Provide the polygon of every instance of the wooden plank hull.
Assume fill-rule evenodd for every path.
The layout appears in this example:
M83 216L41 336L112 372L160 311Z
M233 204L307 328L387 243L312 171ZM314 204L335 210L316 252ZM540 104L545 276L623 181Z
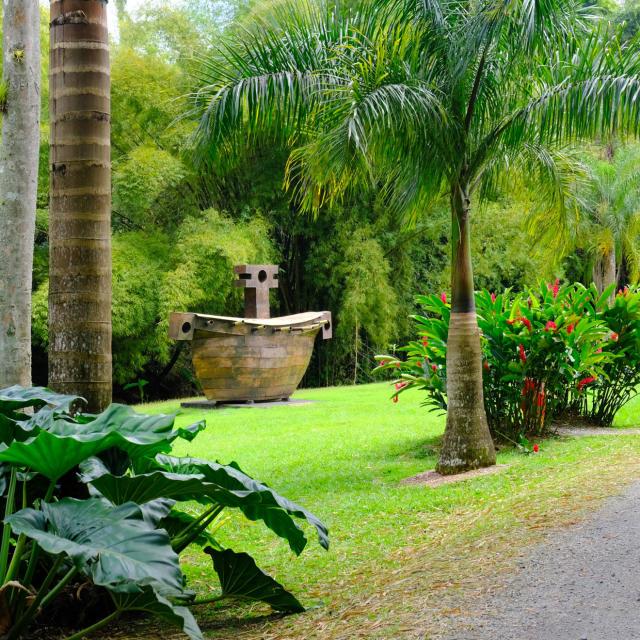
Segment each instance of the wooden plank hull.
M288 398L298 386L308 367L319 327L309 331L275 332L268 328L263 330L239 333L227 332L195 331L193 335L193 361L198 379L208 400L220 402L264 401Z

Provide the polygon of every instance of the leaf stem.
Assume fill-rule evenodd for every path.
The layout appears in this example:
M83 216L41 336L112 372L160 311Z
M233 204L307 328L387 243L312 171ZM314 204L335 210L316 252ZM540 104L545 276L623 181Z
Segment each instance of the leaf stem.
M41 608L44 609L60 592L70 581L78 572L78 570L74 565L63 577L58 583L42 600L41 604Z
M219 596L215 597L196 600L191 603L190 606L197 606L216 603L226 599L230 596L222 595Z
M64 640L80 640L86 636L91 634L96 631L102 628L115 620L120 616L121 612L119 609L117 609L108 616L92 625L68 637Z
M25 587L30 587L36 569L39 553L39 547L34 540L29 562L23 583ZM56 480L51 480L44 498L42 502L47 503L50 501L53 496L56 485Z
M49 587L55 578L58 571L64 562L65 556L60 554L55 560L53 565L47 574L40 587L32 603L13 626L6 640L15 640L20 637L23 631L35 616L39 608L47 593Z
M6 581L6 575L11 537L11 527L5 523L3 527L2 542L0 550L0 578L4 584ZM13 513L15 502L15 497L17 481L17 470L12 466L9 488L6 501L5 512L5 520Z

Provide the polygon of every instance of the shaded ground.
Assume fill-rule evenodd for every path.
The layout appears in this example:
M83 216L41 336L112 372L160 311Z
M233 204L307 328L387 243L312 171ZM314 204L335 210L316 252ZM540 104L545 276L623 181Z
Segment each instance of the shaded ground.
M459 616L451 619L455 632L437 636L447 640L483 640L487 638L506 640L608 640L615 639L640 640L640 483L636 483L622 496L611 499L592 517L533 549L520 564L519 571L507 580L501 589L487 592L484 598L476 598L470 616Z

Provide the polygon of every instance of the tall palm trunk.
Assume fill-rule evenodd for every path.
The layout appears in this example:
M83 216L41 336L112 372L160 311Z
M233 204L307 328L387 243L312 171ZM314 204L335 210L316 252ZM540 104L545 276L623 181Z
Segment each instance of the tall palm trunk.
M454 185L451 194L452 232L452 304L447 347L447 401L448 405L445 435L437 469L441 474L451 474L496 464L496 453L489 430L484 406L480 336L476 317L470 242L470 200L467 186L463 183Z
M49 384L58 391L83 395L88 401L89 410L98 411L110 403L112 390L111 259L110 104L110 74L106 0L51 0L51 50L50 61L51 131L50 272L49 311Z
M2 141L0 147L0 388L17 384L31 386L31 307L33 252L38 177L40 104L40 17L38 0L4 0L3 33L3 83L7 90L7 100L2 106Z

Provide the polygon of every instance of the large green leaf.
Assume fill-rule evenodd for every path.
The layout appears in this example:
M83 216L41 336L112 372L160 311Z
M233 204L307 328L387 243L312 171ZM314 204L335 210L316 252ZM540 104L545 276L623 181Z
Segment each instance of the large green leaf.
M157 460L162 467L148 473L129 476L115 476L109 473L105 466L95 458L87 461L81 465L83 481L89 482L103 495L115 504L131 501L144 503L162 496L183 501L195 500L207 503L213 502L227 507L238 508L251 520L261 520L278 535L288 541L291 548L297 554L301 553L307 541L303 531L290 516L305 518L317 528L322 546L328 548L328 536L326 528L313 514L280 496L274 491L250 478L235 468L187 458L183 459L158 455Z
M42 503L40 511L25 508L5 519L16 534L23 534L34 541L46 552L53 555L66 554L78 568L97 585L119 592L139 592L142 586L154 583L162 584L165 592L180 595L183 590L183 576L179 566L178 557L172 550L167 532L153 528L143 521L140 508L132 503L114 507L97 498L78 500L68 498L53 504Z
M22 442L13 442L0 451L0 461L24 466L44 475L51 480L56 480L77 466L81 461L114 447L126 452L132 459L143 456L151 456L160 451L170 450L172 441L179 437L191 437L204 428L204 421L179 430L173 430L174 416L168 415L149 416L138 414L130 407L114 404L90 422L79 424L49 413L36 435Z
M42 387L37 387L25 388L18 385L0 390L0 413L7 413L12 412L29 407L38 408L48 405L52 408L63 410L67 410L74 403L83 399L77 396L59 394Z
M257 567L255 562L247 553L237 553L229 549L220 551L209 547L205 551L212 559L215 570L220 580L223 595L228 597L265 602L276 610L294 613L303 612L304 608L298 600L280 584Z
M260 503L250 503L243 511L250 520L264 519L260 514L261 508L267 507L274 510L273 516L278 519L277 507L289 514L307 521L315 528L318 536L319 543L325 550L329 548L328 528L315 515L303 507L285 498L264 484L257 481L242 471L236 463L225 465L193 458L179 458L163 455L157 455L155 461L164 468L175 473L195 473L202 474L205 480L239 492L247 491L260 496ZM273 526L265 520L270 528L277 532L278 522L274 521Z
M116 608L122 611L139 611L158 616L179 627L191 640L203 640L202 634L195 619L187 607L175 605L158 590L148 586L142 588L141 592L135 593L111 593Z

